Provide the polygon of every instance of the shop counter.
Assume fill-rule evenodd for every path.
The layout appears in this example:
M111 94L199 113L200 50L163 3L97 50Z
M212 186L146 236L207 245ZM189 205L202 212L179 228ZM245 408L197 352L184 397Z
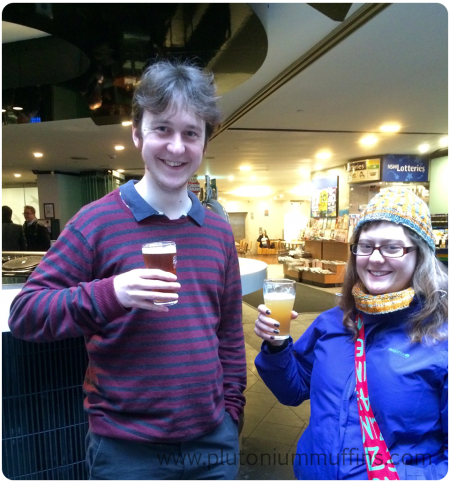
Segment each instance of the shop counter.
M3 285L1 296L3 391L2 396L3 418L3 433L2 437L3 459L3 473L8 479L69 480L80 480L87 479L85 464L85 438L88 428L87 416L83 409L84 396L82 388L88 361L83 337L48 343L33 343L14 338L10 333L7 321L12 300L19 292L23 284ZM256 260L239 259L243 294L247 294L262 288L263 281L266 276L267 264Z

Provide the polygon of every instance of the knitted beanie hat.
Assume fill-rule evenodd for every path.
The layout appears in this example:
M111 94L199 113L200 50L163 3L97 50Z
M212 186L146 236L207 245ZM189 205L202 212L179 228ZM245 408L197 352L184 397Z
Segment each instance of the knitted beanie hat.
M425 240L432 250L436 250L432 232L431 218L429 209L426 203L411 191L405 188L399 187L390 187L382 190L373 197L363 212L356 226L356 230L367 222L376 221L388 221L405 226L412 230Z

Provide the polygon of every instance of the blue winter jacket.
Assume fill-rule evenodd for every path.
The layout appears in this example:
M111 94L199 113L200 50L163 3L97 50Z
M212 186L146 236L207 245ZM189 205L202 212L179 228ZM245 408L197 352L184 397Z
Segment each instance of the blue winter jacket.
M294 474L299 479L368 479L365 463L355 390L354 344L342 323L343 315L341 309L335 308L321 314L294 345L291 338L288 347L276 353L271 353L265 341L255 361L259 374L281 403L290 406L297 406L307 399L311 399L311 414L309 424L300 439L294 463ZM405 329L407 317L419 307L415 298L408 308L383 315L362 314L366 333L366 365L369 396L375 417L401 479L441 479L447 474L448 430L448 343L444 342L429 346L410 342Z

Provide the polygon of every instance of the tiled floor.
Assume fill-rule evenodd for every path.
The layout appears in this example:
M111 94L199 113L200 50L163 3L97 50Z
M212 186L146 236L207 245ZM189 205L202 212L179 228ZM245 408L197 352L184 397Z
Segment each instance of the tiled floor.
M257 317L257 310L243 302L243 324L245 336L248 380L246 392L245 421L241 437L241 464L239 474L239 480L295 480L293 469L293 458L299 438L309 422L310 408L309 401L305 401L298 407L290 407L282 405L265 385L258 375L254 362L256 356L259 352L262 340L254 334L254 324ZM299 314L297 319L291 323L291 333L294 340L298 339L313 320L317 317L317 313ZM283 277L282 265L274 264L268 266L268 277ZM336 292L340 289L323 289L327 291Z

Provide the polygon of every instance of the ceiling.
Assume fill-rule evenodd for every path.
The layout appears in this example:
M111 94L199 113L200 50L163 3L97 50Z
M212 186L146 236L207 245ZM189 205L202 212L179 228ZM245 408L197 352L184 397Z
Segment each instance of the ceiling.
M429 143L429 153L448 149L439 143L448 133L448 36L447 11L442 4L325 4L346 6L341 18L334 20L309 4L270 3L266 4L250 4L265 31L268 40L263 55L257 48L246 53L244 57L256 72L252 75L241 70L217 69L222 92L220 101L224 114L223 127L210 142L202 166L198 172L200 178L206 174L217 179L219 195L229 199L235 199L234 191L245 185L244 197L249 197L253 185L260 194L263 186L270 187L271 196L283 194L286 199L302 197L301 185L309 180L312 172L343 165L350 159L383 154L418 154L418 145ZM131 140L131 128L116 124L97 124L89 116L48 122L3 125L3 187L35 182L36 176L32 171L80 172L84 170L125 169L125 175L142 176L142 161ZM389 121L402 125L398 134L380 133L380 126ZM377 134L378 144L366 148L358 141L367 133ZM225 55L207 62L212 67L231 63ZM323 150L331 151L330 159L317 159L316 154ZM243 41L252 44L252 35L246 35ZM38 160L32 156L35 151L44 153ZM116 143L124 146L123 151L114 151ZM240 171L240 166L249 166L252 171ZM265 37L259 32L259 42L263 44ZM14 178L14 173L22 173L21 179Z

